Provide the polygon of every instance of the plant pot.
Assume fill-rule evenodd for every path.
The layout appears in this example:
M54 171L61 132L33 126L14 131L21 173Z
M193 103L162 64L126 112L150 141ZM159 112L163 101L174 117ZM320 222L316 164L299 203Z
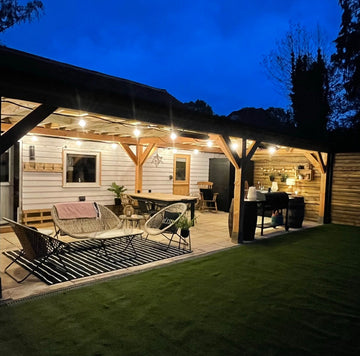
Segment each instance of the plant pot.
M189 229L181 229L181 236L185 238L186 238L188 237L190 232Z
M121 198L115 198L114 197L115 205L121 205Z

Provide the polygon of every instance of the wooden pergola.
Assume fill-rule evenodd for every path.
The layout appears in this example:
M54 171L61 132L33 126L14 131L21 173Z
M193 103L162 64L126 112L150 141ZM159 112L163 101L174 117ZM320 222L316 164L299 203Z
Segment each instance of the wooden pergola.
M1 117L1 132L0 153L5 152L27 133L58 137L71 137L97 141L116 142L122 146L136 166L135 189L142 191L142 166L158 147L167 147L172 144L168 137L171 130L177 130L178 134L177 147L185 149L196 148L203 151L223 153L235 168L233 227L232 240L238 243L243 243L244 219L244 199L245 179L242 173L259 146L264 142L305 149L307 158L321 174L320 205L319 217L325 222L329 222L328 208L331 195L331 184L332 154L322 154L328 150L324 143L305 140L289 134L251 126L222 117L206 115L192 111L164 90L150 87L141 84L76 67L2 47L0 51L0 90L3 108L13 108L13 115ZM83 112L88 113L89 126L85 132L75 128L73 118L79 118ZM140 138L133 137L131 133L134 127L139 124L147 127L147 133ZM215 143L212 148L206 147L205 135ZM230 144L235 140L239 143L238 148L234 151Z

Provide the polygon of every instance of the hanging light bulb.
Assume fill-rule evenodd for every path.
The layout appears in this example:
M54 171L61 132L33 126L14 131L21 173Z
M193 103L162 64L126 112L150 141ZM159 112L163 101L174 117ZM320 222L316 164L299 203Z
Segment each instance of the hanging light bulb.
M272 146L268 148L269 155L270 153L271 155L275 153L276 151L276 147L274 146Z
M137 128L135 128L133 132L135 136L135 137L139 137L141 133L141 131Z

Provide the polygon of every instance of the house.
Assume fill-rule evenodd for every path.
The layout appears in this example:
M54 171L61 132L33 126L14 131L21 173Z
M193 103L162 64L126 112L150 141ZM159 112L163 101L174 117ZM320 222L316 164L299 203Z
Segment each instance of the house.
M208 180L210 159L226 159L234 169L234 229L231 237L234 242L242 242L244 219L242 214L245 194L245 177L243 173L250 160L254 161L253 183L268 187L270 172L275 173L281 190L287 190L285 176L294 177L297 191L305 197L307 218L322 222L330 222L332 213L339 211L338 199L332 205L333 179L336 169L336 153L322 137L315 141L305 139L281 130L255 127L250 124L224 118L215 117L192 111L164 90L61 63L4 47L0 47L1 132L0 153L4 153L2 160L3 171L1 188L2 214L19 218L23 221L30 221L33 217L46 219L46 214L53 203L78 199L82 195L87 199L95 199L104 204L111 204L113 197L107 189L113 180L126 186L129 191L147 191L188 194L195 194L197 190L196 181ZM89 172L79 169L79 160L91 168ZM354 160L353 169L358 165L358 155L353 153L349 159ZM177 167L184 170L185 175L177 179ZM276 147L276 154L269 155L267 150L271 146ZM355 214L351 216L353 223L358 224L359 218ZM340 205L350 211L349 205L345 200ZM173 132L177 134L176 140L170 137ZM353 204L356 209L359 199ZM360 179L357 175L354 184Z

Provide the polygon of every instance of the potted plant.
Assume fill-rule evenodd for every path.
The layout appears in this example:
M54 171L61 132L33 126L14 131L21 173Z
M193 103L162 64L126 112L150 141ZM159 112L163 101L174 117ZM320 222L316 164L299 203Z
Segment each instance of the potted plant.
M111 186L106 190L113 192L116 196L115 201L115 205L121 205L121 194L122 194L127 190L122 184L121 186L117 184L114 182L112 182Z
M176 222L175 226L181 230L180 232L181 236L185 238L189 236L189 230L194 224L194 222L196 218L192 219L189 218L185 215L184 215Z

